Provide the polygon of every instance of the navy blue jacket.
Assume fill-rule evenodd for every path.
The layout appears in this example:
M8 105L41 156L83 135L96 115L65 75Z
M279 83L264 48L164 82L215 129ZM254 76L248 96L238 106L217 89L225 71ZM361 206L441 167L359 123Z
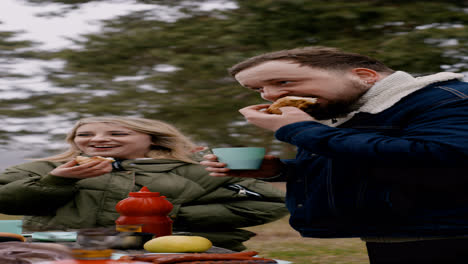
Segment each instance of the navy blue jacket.
M443 236L468 235L468 83L453 80L429 85L405 97L391 107L377 114L359 113L336 128L311 121L294 123L280 128L276 133L277 139L298 146L296 159L285 160L287 181L287 206L291 214L290 224L305 237L366 237L381 236L392 237Z

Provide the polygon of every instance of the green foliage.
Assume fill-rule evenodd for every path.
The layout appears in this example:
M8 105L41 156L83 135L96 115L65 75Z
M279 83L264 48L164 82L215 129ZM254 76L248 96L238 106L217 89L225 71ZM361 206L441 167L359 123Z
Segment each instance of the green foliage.
M189 5L182 9L188 15L173 22L163 22L154 17L150 11L141 11L107 21L100 33L85 35L83 41L75 41L83 47L79 49L68 49L40 56L66 60L66 67L60 71L50 72L48 77L56 86L82 90L80 93L50 95L44 98L4 101L11 105L24 103L33 104L34 108L23 110L19 115L43 115L76 112L79 116L108 114L127 115L136 115L169 121L197 140L212 145L272 145L272 150L280 152L285 146L275 141L270 133L246 124L237 110L245 106L264 102L257 95L239 86L227 73L226 69L241 60L264 52L310 45L332 46L377 57L395 69L420 74L440 71L443 64L457 71L467 70L467 47L468 41L466 1L367 1L239 0L237 9L206 12L198 10ZM144 3L179 5L180 1L149 1L138 1ZM157 70L157 65L171 65L178 70L167 72ZM55 1L74 6L91 1ZM111 92L104 96L92 96L99 91ZM118 80L121 76L140 77L136 79ZM7 110L0 110L0 115L12 114ZM1 47L13 44L0 42ZM30 0L36 3L51 1Z
M17 49L23 48L31 46L32 42L28 41L16 41L10 40L18 33L14 32L4 31L5 32L0 32L0 51L1 49L3 54L6 51L14 51Z

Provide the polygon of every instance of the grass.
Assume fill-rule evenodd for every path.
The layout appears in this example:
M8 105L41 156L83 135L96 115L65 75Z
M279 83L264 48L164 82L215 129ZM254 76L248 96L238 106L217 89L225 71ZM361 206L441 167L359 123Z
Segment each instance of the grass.
M277 221L259 226L245 228L258 234L243 244L250 250L258 251L260 256L265 257L290 261L296 264L351 264L369 264L365 243L358 238L346 239L326 239L304 238L299 235L299 233L290 227L288 221L289 215Z
M344 239L325 239L307 238L301 237L299 233L289 226L289 215L279 220L263 225L252 227L244 228L258 234L243 244L250 250L259 251L259 255L263 257L272 258L290 261L296 264L365 264L369 263L364 242L358 238ZM283 189L284 185L278 184L277 187Z
M22 216L8 215L0 214L0 220L11 220L22 219Z

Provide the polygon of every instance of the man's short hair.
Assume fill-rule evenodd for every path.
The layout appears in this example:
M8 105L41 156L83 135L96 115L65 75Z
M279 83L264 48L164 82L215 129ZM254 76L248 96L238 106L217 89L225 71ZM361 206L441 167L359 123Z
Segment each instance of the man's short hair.
M228 69L229 73L233 76L242 71L265 62L278 60L291 61L300 64L300 65L329 70L344 70L352 68L366 68L381 72L393 73L394 71L378 60L367 56L355 53L345 52L337 48L318 46L311 46L309 47L298 48L287 50L283 50L262 54L245 60L235 65Z

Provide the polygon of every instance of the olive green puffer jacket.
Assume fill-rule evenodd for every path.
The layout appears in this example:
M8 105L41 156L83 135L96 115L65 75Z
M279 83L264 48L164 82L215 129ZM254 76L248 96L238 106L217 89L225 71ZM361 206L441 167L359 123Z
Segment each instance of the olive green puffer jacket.
M254 233L239 228L258 225L276 220L288 213L284 203L284 194L269 183L254 179L209 176L204 166L175 160L140 159L136 160L126 160L121 163L123 169L96 177L85 179L75 179L52 176L48 173L62 163L37 161L7 168L0 176L0 213L18 215L24 215L24 227L33 230L65 230L82 228L114 226L119 215L114 208L120 200L128 197L129 192L137 192L145 185L151 192L160 192L175 206L169 216L174 220L174 232L186 232L207 237L217 246L238 250L246 249L241 243L249 239Z

